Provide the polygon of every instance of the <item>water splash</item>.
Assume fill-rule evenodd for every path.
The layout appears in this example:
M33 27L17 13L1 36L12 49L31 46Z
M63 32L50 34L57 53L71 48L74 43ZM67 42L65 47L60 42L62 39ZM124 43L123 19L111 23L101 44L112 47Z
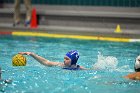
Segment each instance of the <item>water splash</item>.
M116 71L121 72L133 72L135 70L130 69L130 66L129 65L126 65L122 66L116 69Z
M103 56L99 51L98 53L98 57L97 61L93 66L94 69L116 69L118 64L118 61L116 57L110 56Z

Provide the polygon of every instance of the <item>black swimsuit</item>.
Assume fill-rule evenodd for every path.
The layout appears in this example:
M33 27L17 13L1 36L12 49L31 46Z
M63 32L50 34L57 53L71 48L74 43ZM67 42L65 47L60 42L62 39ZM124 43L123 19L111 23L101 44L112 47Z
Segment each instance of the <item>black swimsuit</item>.
M75 68L69 67L65 67L62 69L71 70L80 70L80 66L78 65L77 64Z

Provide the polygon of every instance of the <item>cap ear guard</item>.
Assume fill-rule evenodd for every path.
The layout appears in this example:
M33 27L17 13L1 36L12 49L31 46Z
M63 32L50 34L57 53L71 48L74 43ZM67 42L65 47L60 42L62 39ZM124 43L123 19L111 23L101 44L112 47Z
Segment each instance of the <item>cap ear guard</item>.
M136 72L140 72L140 55L136 58L135 63L135 64L134 68Z

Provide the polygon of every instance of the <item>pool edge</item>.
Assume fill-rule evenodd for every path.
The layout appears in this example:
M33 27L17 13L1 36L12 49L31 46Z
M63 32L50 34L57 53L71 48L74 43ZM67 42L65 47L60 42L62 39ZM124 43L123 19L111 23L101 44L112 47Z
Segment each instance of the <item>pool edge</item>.
M40 37L44 37L59 38L69 38L74 39L89 40L96 40L105 41L120 42L140 42L140 39L128 38L114 37L99 36L95 36L91 35L93 36L83 35L75 35L61 34L54 34L38 31L39 32L25 31L0 31L0 35L5 35L20 36L29 36Z

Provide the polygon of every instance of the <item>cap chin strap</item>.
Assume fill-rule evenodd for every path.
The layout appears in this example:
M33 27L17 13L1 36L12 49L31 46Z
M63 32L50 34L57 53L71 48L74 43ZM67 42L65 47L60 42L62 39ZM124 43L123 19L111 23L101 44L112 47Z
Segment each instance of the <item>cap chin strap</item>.
M140 56L138 56L135 61L135 67L134 67L136 72L140 72L140 61L138 60Z
M135 68L135 72L140 72L140 68L136 69Z
M136 70L137 69L140 68L140 64L139 61L136 60L135 65Z

